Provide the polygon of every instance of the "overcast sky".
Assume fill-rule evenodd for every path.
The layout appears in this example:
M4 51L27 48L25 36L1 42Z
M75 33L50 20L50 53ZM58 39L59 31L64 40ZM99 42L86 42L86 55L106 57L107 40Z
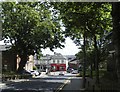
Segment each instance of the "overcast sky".
M54 49L54 52L50 51L49 48L48 48L44 50L42 50L42 52L45 56L45 54L49 54L53 55L55 53L53 52L60 53L63 55L74 55L79 52L79 49L78 48L70 38L66 38L66 41L65 48L61 49L57 48L59 49Z

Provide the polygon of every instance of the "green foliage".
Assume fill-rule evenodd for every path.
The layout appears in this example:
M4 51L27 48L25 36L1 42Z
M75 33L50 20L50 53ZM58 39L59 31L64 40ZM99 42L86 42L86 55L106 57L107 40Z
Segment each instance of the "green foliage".
M84 47L82 43L81 44L81 39L83 39L83 34L85 31L86 35L86 47L85 45L88 60L90 61L88 62L94 62L94 57L95 57L94 53L96 52L95 49L95 42L94 38L95 36L97 41L96 43L98 50L99 60L104 62L106 55L107 57L106 48L102 47L106 44L104 41L106 39L103 39L106 34L112 30L112 18L110 12L111 14L111 8L112 8L111 4L107 3L90 3L72 2L67 2L65 3L52 3L55 9L59 10L60 15L65 28L66 28L65 32L64 32L66 36L70 36L74 41L77 45L79 45L81 50L77 55L78 59L82 59L84 57L83 50Z
M105 51L106 50L101 49L101 46L105 43L101 42L101 38L103 38L108 32L112 30L112 18L110 12L111 14L111 8L112 8L110 4L108 3L91 3L71 2L67 2L65 3L52 3L53 7L58 10L64 26L66 30L64 32L66 36L70 36L74 41L77 45L82 46L80 47L82 51L83 49L83 45L81 43L81 39L83 39L83 34L85 30L86 34L86 50L87 56L91 61L94 59L90 59L90 58L93 53L94 56L94 51L95 49L94 44L95 44L94 40L94 36L96 36L97 44L99 52L98 52L102 59L103 59L103 56L102 56ZM83 54L81 50L78 56L81 58L82 58Z
M37 67L35 66L33 66L33 70L37 70Z
M65 3L52 3L52 5L53 5L55 9L59 10L61 18L62 18L62 22L63 22L66 29L65 34L67 35L65 36L70 36L74 41L75 39L75 42L79 44L81 42L79 42L81 37L83 37L82 35L84 30L88 31L87 32L86 34L88 38L89 37L93 36L93 34L98 34L97 38L100 38L100 35L104 33L104 31L110 31L112 29L111 24L111 20L112 22L110 13L111 11L111 5L107 3L88 3L74 2L76 3L71 2L67 2Z
M24 70L23 68L25 65L27 61L27 56L29 55L33 55L36 53L40 53L42 48L44 49L48 47L51 50L53 50L53 48L57 48L57 47L61 48L65 46L62 45L62 42L64 42L63 34L59 20L54 13L54 15L53 15L51 10L49 4L45 2L3 2L2 4L1 2L2 9L1 14L2 18L3 30L3 38L9 38L11 43L12 43L12 50L14 50L15 54L17 54L20 56L21 60L21 61L19 64L18 72L20 73Z
M103 77L105 75L106 71L107 70L101 70L99 71L100 77ZM86 77L90 77L90 70L87 70L86 73ZM93 72L93 77L97 76L96 75L96 72L94 70ZM83 72L82 70L78 76L81 76L82 78Z
M52 49L58 47L62 47L64 46L60 43L63 42L64 42L64 37L63 39L62 32L60 26L60 24L57 19L56 21L55 18L50 14L52 14L47 3L35 2L17 2L19 3L11 2L3 2L2 5L2 13L3 29L3 37L6 38L10 38L11 43L16 52L19 54L25 53L27 50L27 54L34 54L34 50L35 52L39 52L41 48L45 48L49 47L52 51Z
M112 8L110 4L108 3L103 3L91 2L87 3L75 2L67 2L65 3L52 3L55 9L59 10L62 20L63 23L65 28L65 36L69 36L74 40L77 45L81 45L81 48L82 51L79 52L77 56L80 58L78 59L82 58L84 62L83 73L83 83L85 83L85 73L86 69L89 65L89 63L92 67L92 63L94 63L94 67L96 71L96 82L99 83L99 65L100 61L103 56L101 55L100 55L102 51L101 52L101 47L103 43L101 43L100 39L105 36L106 33L110 31L111 31L112 27L112 19L110 14L111 12L111 8ZM81 40L79 39L83 39L84 43L82 46L81 44ZM98 42L100 42L100 43L99 45Z

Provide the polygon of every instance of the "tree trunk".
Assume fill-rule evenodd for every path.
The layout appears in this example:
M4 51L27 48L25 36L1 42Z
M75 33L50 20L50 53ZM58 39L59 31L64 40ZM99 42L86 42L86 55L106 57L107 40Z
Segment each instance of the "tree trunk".
M85 79L86 73L86 33L85 30L83 35L84 43L84 49L83 47L84 56L83 69L83 88L85 88L86 78Z
M26 63L28 59L27 54L28 53L23 53L25 54L20 55L21 60L19 64L19 66L17 72L21 74L23 71Z
M93 64L91 62L90 67L90 77L93 78Z
M97 44L96 35L94 35L94 42L95 54L95 65L96 77L96 82L98 85L99 81L99 58L97 57L99 57L98 53L98 49Z
M116 61L114 53L111 54L110 53L107 59L107 75L109 76L110 80L118 81L117 74L116 68L117 69L116 65ZM112 73L111 74L111 72L112 72Z
M115 51L116 59L116 63L115 61L117 69L117 75L119 83L120 81L120 3L116 2L117 3L112 3L112 10L113 24L113 40Z

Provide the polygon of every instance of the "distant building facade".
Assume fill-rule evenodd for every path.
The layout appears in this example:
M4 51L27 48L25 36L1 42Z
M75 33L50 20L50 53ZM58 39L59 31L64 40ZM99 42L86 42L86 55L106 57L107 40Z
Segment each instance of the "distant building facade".
M80 64L80 60L74 59L70 61L69 60L68 67L76 70L80 68L78 67L82 64Z
M34 60L36 66L40 72L42 71L46 71L47 66L48 67L50 59L51 59L51 56L47 54L47 55L41 57L39 60L36 58Z
M48 54L40 58L40 60L36 60L35 63L35 64L38 68L40 71L45 71L46 69L50 69L50 71L66 71L66 70L68 66L68 62L67 58L62 55L63 54L58 53L54 53L54 55L48 55Z
M35 56L31 55L27 58L29 58L28 61L27 61L25 66L24 69L30 71L28 70L33 70L34 65L35 67L34 61L34 57ZM16 59L17 63L16 70L18 69L20 61L21 61L21 59L17 54L17 61Z
M58 53L54 53L54 54L51 58L50 63L52 72L53 71L65 71L67 66L68 66L68 62L67 58L62 55L63 54Z
M31 55L30 54L29 59L26 64L25 67L26 70L33 70L34 65L35 67L34 61L34 57L35 56Z

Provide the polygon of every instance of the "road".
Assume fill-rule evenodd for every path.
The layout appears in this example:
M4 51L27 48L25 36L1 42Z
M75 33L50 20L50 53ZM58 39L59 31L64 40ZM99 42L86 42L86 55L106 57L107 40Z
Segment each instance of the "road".
M62 88L63 89L58 92L81 92L82 90L82 78L78 77L72 77L71 76L70 81L68 81L66 85Z
M77 87L80 86L81 82L82 81L77 81L81 79L79 77L75 77L75 74L69 74L67 73L63 76L61 76L57 74L58 75L53 74L55 75L41 76L39 76L35 78L27 79L16 80L10 81L6 83L6 87L1 91L4 92L29 92L27 91L32 92L60 92L60 87L64 85L63 89L66 90L71 90L76 89L74 90L79 90L80 87ZM77 86L75 86L76 84ZM71 86L73 87L70 87Z

